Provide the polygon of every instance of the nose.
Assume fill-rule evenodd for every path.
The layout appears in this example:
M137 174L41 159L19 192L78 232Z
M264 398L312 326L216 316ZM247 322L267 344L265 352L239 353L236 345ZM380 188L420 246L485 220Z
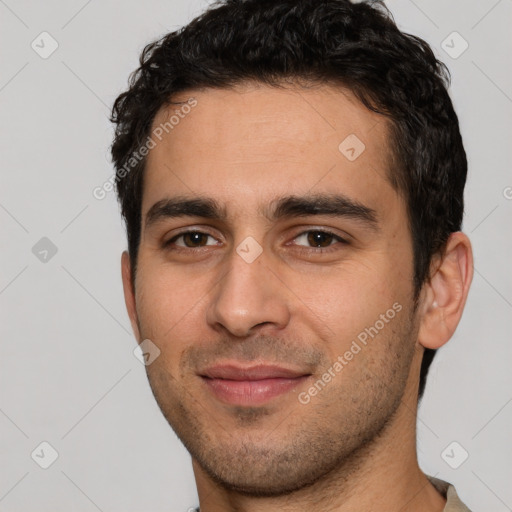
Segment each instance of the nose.
M227 330L234 337L245 337L253 334L257 327L264 325L271 326L275 329L282 329L288 324L290 316L287 289L285 285L271 268L262 253L256 260L249 263L242 258L237 252L233 251L226 266L223 270L224 276L216 286L211 296L211 302L207 311L207 322L215 330Z

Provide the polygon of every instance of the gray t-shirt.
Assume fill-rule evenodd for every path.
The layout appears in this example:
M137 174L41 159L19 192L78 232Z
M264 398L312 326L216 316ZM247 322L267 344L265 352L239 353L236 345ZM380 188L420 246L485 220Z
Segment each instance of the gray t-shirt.
M471 512L469 508L466 507L459 498L453 485L452 485L445 481L427 475L427 477L432 484L440 493L447 501L443 512Z

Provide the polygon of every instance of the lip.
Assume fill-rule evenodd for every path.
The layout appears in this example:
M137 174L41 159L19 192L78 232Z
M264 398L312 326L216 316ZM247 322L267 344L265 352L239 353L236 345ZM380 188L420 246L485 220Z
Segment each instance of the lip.
M263 364L250 367L246 367L230 364L212 366L202 371L200 376L212 394L222 402L233 405L246 406L255 406L264 404L276 397L289 392L306 380L311 374L302 370Z
M276 378L282 378L293 379L309 373L296 369L292 369L270 364L260 364L253 366L241 366L233 364L224 364L210 367L202 371L200 376L208 377L214 379L224 379L238 381L252 381Z

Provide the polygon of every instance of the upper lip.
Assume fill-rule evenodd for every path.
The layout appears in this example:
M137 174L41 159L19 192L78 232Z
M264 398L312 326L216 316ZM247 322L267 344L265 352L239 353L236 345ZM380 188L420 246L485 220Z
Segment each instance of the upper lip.
M296 369L287 368L275 365L267 364L261 364L249 367L240 366L232 364L224 364L210 367L200 372L200 376L216 379L221 379L243 381L260 380L274 378L298 378L306 375L310 375L310 373Z

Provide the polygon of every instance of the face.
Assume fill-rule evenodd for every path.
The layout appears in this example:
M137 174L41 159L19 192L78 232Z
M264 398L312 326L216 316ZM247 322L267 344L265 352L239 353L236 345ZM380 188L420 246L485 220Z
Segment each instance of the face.
M150 339L161 353L147 368L150 385L164 415L190 452L197 469L226 488L250 494L277 495L305 487L339 467L372 442L394 416L406 388L417 376L409 372L417 350L417 329L413 311L413 256L405 203L388 181L390 155L385 120L367 110L347 91L325 85L307 89L246 85L234 89L193 91L174 99L185 101L192 96L198 103L161 137L148 156L143 192L142 229L134 296L128 292L132 320L140 340ZM154 131L181 107L177 105L159 112L154 121Z

